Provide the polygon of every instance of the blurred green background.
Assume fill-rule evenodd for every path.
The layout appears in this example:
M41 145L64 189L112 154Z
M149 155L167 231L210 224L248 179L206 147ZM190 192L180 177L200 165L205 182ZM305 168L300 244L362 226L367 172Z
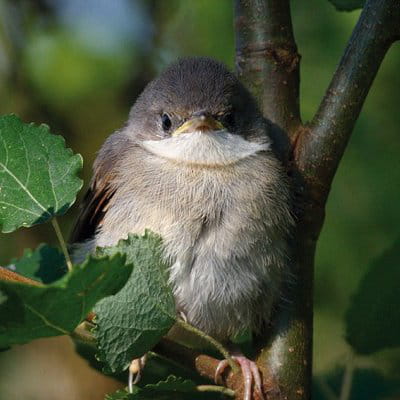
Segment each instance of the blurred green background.
M170 62L183 55L206 55L221 60L233 68L234 50L233 9L231 0L84 0L58 0L12 1L0 0L0 114L14 112L26 121L45 122L55 132L64 136L69 147L82 154L85 162L83 176L87 185L91 174L91 166L97 151L107 136L124 123L132 103L148 81ZM333 185L327 209L327 217L319 243L316 262L314 366L317 389L327 392L326 384L333 381L348 357L348 350L344 339L343 316L360 279L372 261L394 242L400 231L399 199L400 195L400 73L400 47L398 43L391 50L384 61L364 107ZM113 382L101 383L101 376L92 377L80 360L72 360L70 343L63 339L56 342L52 339L0 354L0 399L101 399L103 391L115 386ZM328 84L359 15L359 11L339 13L327 0L292 0L292 10L296 40L302 57L301 70L301 108L304 122L312 118ZM21 256L24 248L33 248L43 241L57 245L51 226L45 225L0 236L0 265L5 265L12 257ZM365 378L363 382L377 382L381 379L400 380L400 359L398 351L390 350L356 361L364 368L372 368L379 372ZM67 237L76 213L76 208L60 221ZM86 387L79 391L77 385Z

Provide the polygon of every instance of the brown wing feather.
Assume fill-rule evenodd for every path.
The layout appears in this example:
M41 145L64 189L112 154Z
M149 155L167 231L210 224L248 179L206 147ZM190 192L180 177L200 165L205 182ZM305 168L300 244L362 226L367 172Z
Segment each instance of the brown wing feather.
M120 162L123 154L128 148L128 138L118 131L110 136L102 147L94 164L94 175L90 186L80 206L81 210L75 226L72 232L70 239L70 244L81 242L91 238L95 234L96 230L101 224L111 198L115 194L115 189L112 184L115 174L117 164Z
M106 182L101 185L95 184L98 183L94 180L81 203L79 216L70 237L70 243L76 243L84 241L91 238L95 233L96 229L100 226L110 200L114 193L114 192Z

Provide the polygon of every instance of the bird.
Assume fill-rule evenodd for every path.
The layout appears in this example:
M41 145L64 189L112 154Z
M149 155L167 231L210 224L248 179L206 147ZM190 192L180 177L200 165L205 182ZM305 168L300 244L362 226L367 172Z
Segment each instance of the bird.
M270 321L272 311L282 297L282 287L290 272L290 259L288 241L293 223L290 180L274 149L271 137L271 124L264 118L254 98L234 74L221 62L205 57L189 57L180 59L168 67L145 87L130 110L128 119L123 127L110 135L101 148L93 165L93 176L71 239L74 246L73 259L78 262L97 247L112 246L131 233L142 234L148 229L160 235L164 246L163 255L169 263L169 283L173 291L177 311L189 323L216 339L228 343L234 336L246 331L257 332ZM238 354L236 359L242 369L245 380L245 400L251 399L252 383L262 398L260 376L255 363ZM222 360L218 372L222 371L226 365Z

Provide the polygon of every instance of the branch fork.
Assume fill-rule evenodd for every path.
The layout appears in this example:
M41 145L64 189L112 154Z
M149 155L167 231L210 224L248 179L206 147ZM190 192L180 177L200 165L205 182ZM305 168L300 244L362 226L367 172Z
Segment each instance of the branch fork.
M342 58L316 114L310 124L303 124L300 119L299 100L299 57L294 37L290 13L290 0L235 0L237 72L244 83L257 98L264 115L272 124L272 134L276 149L292 177L295 191L301 198L302 205L297 215L298 219L293 241L293 256L296 284L291 291L292 307L277 314L272 326L272 335L275 339L270 343L265 342L258 362L273 371L280 384L284 398L293 399L311 399L313 275L315 248L324 219L325 205L334 176L370 87L387 51L394 42L400 39L400 2L396 0L367 0ZM271 394L270 399L281 398L277 395Z

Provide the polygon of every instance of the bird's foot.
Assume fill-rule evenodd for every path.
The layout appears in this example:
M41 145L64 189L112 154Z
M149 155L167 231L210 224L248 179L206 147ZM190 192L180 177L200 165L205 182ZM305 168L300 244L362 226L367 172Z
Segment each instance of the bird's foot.
M260 400L264 400L265 398L263 392L262 385L262 381L259 369L255 362L250 360L242 355L239 355L231 357L239 364L243 375L244 383L244 393L243 400L252 400L252 386L254 380L254 387L257 394ZM227 360L222 360L219 364L216 370L215 375L215 382L218 383L220 382L222 374L228 365Z
M145 354L145 355L139 358L132 360L132 361L129 367L128 387L129 393L133 393L133 385L137 384L140 381L141 377L141 373L145 365L147 358L147 354Z

